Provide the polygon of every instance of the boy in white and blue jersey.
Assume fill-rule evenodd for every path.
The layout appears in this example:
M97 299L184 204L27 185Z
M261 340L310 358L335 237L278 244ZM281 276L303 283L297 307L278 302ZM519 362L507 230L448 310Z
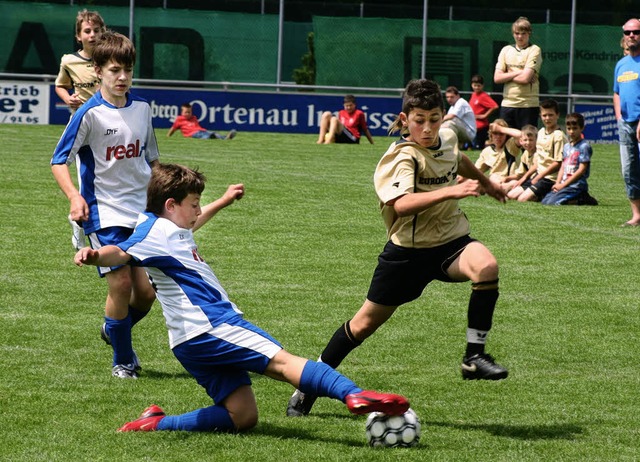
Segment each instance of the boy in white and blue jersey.
M77 110L69 122L55 149L51 162L52 171L57 183L70 201L70 219L81 224L93 248L125 241L132 234L139 213L144 210L146 203L146 190L153 165L157 164L159 155L152 123L150 105L129 93L135 56L133 44L123 35L108 31L102 34L93 51L93 58L101 85L100 90ZM99 268L99 274L107 280L108 292L105 308L105 321L101 333L103 339L113 347L112 375L121 378L137 378L139 363L132 347L130 328L147 314L155 298L154 292L143 269L117 265ZM68 167L77 160L78 188L73 183Z
M230 185L221 198L201 208L200 198L206 182L202 173L177 165L161 164L154 169L148 190L147 211L141 215L133 235L125 242L96 249L84 248L76 254L75 263L107 266L129 264L144 267L153 281L165 318L172 350L185 369L192 374L213 400L214 405L180 415L167 416L159 406L152 405L143 411L141 417L122 426L119 431L183 430L188 431L237 431L248 430L256 425L258 412L248 371L266 375L277 380L284 381L308 392L341 400L354 415L377 411L395 415L404 413L410 405L403 396L365 391L327 365L292 355L267 333L243 319L241 312L229 298L211 269L199 253L192 234L219 211L244 195L243 184Z

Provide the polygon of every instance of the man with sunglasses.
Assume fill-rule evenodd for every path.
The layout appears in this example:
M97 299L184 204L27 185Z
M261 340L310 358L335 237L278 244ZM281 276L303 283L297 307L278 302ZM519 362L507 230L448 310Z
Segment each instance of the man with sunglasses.
M639 145L640 135L640 79L640 19L631 18L622 26L624 43L629 50L629 54L621 59L616 65L614 73L613 98L615 116L618 123L618 129L622 175L625 183L627 196L630 203L632 217L621 226L640 226L640 149Z

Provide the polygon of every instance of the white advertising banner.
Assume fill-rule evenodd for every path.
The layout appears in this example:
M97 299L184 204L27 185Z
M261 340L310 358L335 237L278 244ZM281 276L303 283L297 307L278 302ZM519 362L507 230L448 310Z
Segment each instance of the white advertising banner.
M45 83L9 81L0 81L0 123L13 124L49 124L49 119L50 89L52 85Z

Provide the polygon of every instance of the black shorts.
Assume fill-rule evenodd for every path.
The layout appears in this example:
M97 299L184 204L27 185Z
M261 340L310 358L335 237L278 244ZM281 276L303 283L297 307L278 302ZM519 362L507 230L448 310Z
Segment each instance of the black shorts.
M522 185L523 190L530 189L534 193L538 200L542 200L551 190L556 181L551 180L547 178L543 178L536 183L537 184L532 184L531 182L532 178L525 181Z
M342 131L342 132L337 133L335 137L335 142L337 143L354 144L359 144L359 138L354 135L345 127L344 127Z
M429 248L407 248L396 245L389 241L378 258L378 264L374 272L367 296L367 300L381 305L392 306L398 306L416 299L421 295L425 287L433 280L439 280L445 282L458 282L451 279L446 272L448 268L468 244L476 240L467 235L440 246Z
M539 113L540 111L539 106L520 108L507 107L501 106L499 117L506 121L509 127L515 128L519 130L525 125L530 124L537 127L538 125Z

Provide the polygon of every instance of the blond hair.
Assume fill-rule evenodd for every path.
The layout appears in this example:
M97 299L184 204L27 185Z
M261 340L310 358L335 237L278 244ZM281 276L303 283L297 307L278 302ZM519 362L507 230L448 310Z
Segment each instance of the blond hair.
M494 120L493 124L506 128L510 127L509 126L507 122L503 119L502 119L499 118ZM493 134L493 131L489 130L489 136L490 138Z
M530 22L527 17L521 16L513 23L512 28L512 32L525 32L529 34L533 33L532 32L532 27Z
M524 126L523 126L521 130L521 135L524 136L532 136L533 138L537 138L538 130L534 125L528 124Z

